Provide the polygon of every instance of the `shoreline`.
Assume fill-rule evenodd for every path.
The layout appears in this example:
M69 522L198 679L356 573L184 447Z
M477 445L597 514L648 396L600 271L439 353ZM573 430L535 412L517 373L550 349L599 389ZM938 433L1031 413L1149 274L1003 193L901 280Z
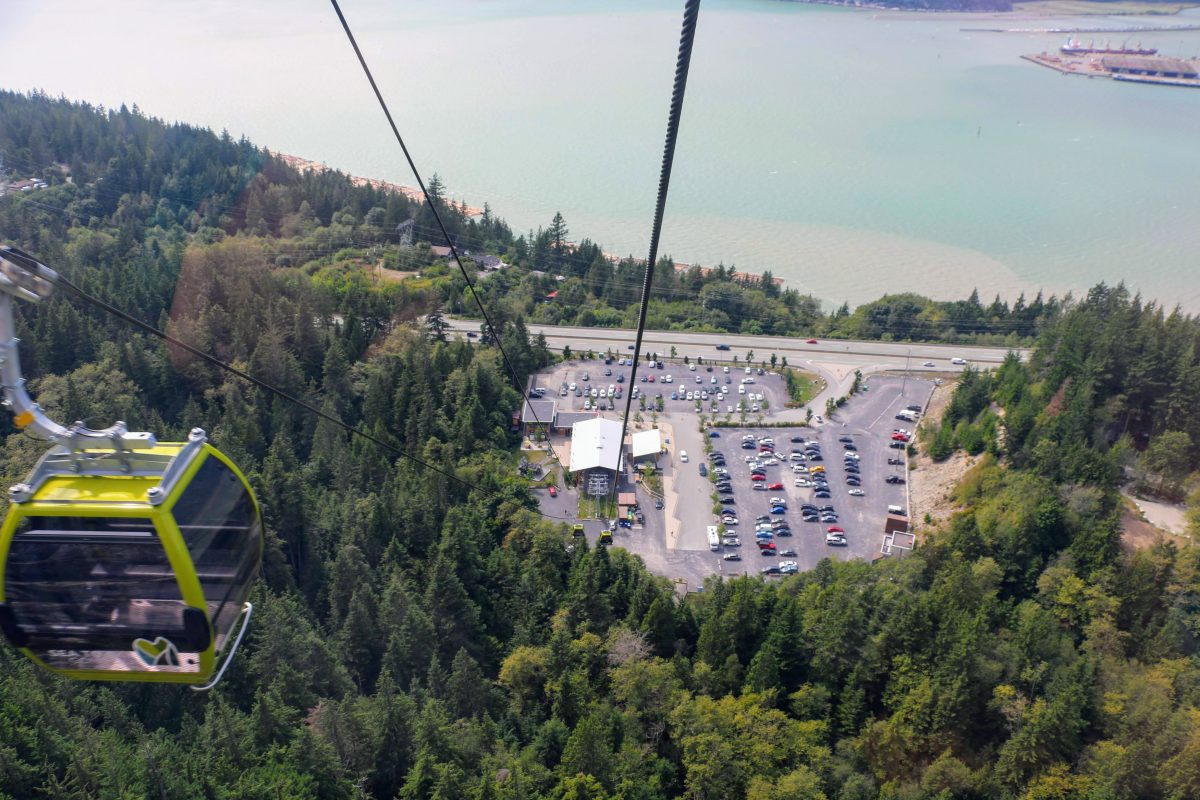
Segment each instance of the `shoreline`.
M424 203L424 196L419 188L398 184L380 179L357 176L348 174L349 179L355 186L369 186L382 191L400 194L418 203ZM340 171L323 163L265 148L268 154L303 173L318 172ZM461 200L456 202L447 196L446 204L465 209L465 213L471 217L480 216L484 213L482 209L467 205Z

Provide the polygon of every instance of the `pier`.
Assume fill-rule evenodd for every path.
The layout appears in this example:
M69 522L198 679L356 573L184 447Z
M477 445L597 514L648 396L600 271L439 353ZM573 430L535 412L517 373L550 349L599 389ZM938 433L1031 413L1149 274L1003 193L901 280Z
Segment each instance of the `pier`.
M1073 54L1062 53L1054 54L1044 52L1039 54L1021 55L1023 59L1065 74L1105 78L1119 81L1200 88L1200 60L1157 56L1131 55L1117 55L1109 53Z

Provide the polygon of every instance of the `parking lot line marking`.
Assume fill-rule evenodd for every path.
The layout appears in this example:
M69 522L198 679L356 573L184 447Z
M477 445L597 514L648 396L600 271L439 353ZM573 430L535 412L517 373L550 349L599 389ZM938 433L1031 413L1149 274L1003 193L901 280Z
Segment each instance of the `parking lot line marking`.
M869 426L867 426L868 430L873 429L876 423L878 423L881 418L890 411L892 403L901 398L902 394L898 391L895 399L886 406Z

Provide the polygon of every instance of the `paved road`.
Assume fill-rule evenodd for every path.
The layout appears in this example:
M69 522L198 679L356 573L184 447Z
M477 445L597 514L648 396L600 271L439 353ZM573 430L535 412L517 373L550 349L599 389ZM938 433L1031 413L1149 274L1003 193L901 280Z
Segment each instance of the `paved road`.
M753 351L757 360L770 357L771 353L788 357L789 363L799 366L800 361L833 363L855 367L904 368L906 361L915 372L951 369L950 359L958 357L973 363L990 366L1000 363L1008 352L1006 348L954 345L893 343L873 341L821 340L811 346L802 338L670 331L646 331L643 338L643 350L667 355L674 345L680 358L701 356L707 359L731 360L735 354L743 361L748 351ZM527 324L530 334L543 333L554 350L569 344L575 350L612 351L624 355L635 340L635 331L626 329L593 328ZM451 329L463 333L480 331L480 322L473 320L450 319ZM717 343L730 345L731 351L715 350ZM925 361L934 361L935 368L922 367ZM1019 351L1024 358L1028 351Z

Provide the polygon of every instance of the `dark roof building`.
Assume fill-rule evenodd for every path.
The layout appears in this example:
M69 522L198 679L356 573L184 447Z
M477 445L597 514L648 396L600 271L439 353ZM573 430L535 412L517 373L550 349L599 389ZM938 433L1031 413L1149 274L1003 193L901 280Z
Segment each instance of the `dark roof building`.
M557 413L553 426L555 431L564 431L569 432L576 423L585 421L596 418L599 412L589 411L563 411Z
M556 414L556 400L526 400L522 411L521 422L525 425L542 425L549 426L554 423Z
M1175 78L1197 78L1199 73L1194 63L1184 59L1178 58L1147 56L1106 56L1101 59L1102 66L1109 71L1118 74L1142 75Z

